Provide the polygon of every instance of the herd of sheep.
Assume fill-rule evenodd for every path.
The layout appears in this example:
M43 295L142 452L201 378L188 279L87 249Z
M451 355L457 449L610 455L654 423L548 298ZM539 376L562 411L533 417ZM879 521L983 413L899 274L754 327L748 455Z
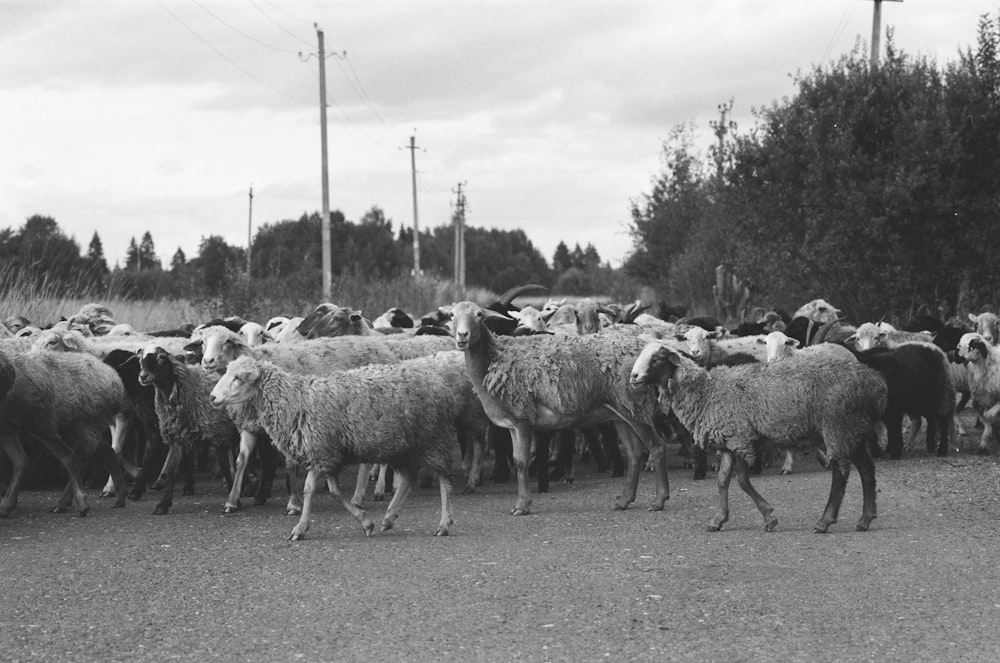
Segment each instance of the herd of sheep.
M925 421L927 451L945 456L958 440L958 410L970 401L984 427L977 450L989 453L1000 411L1000 320L992 313L970 314L968 323L923 317L905 332L881 323L847 324L835 307L818 298L790 315L760 311L734 331L707 317L666 320L650 315L639 302L626 306L551 301L541 309L512 305L525 288L511 291L487 307L465 300L416 319L395 308L371 321L359 311L326 303L304 318L275 318L262 324L231 317L175 330L141 331L115 321L108 308L94 304L43 331L21 317L7 318L0 330L0 444L11 477L0 504L0 518L11 514L28 473L29 459L44 449L64 469L69 481L53 511L89 512L84 475L98 467L108 479L102 491L119 508L152 488L162 491L153 513L168 514L179 477L184 495L192 492L197 459L210 450L229 489L223 511L241 510L241 496L265 504L282 463L289 487L286 513L299 516L288 538L304 539L312 521L312 497L323 482L370 536L376 527L363 508L370 477L377 476L375 499L387 493L387 475L393 474L392 496L379 527L390 530L418 479L437 479L442 506L435 536L450 534L453 484L470 493L483 479L485 457L492 452L495 479L513 468L518 486L512 516L531 512L529 469L537 468L539 489L546 490L552 457L569 481L579 432L588 451L619 463L626 485L613 506L625 510L635 499L643 469L655 470L655 496L649 510L662 510L669 497L666 445L677 442L693 458L695 478L704 478L711 458L717 462L719 505L707 528L718 531L729 518L728 492L732 474L760 511L768 532L778 524L772 507L749 480L764 459L785 450L783 473L792 472L792 449L811 446L831 472L830 495L814 531L825 532L836 522L852 464L862 478L863 506L857 529L866 531L877 514L874 456L903 454L904 416L910 420L910 444ZM343 468L358 467L353 493L342 493L337 481Z

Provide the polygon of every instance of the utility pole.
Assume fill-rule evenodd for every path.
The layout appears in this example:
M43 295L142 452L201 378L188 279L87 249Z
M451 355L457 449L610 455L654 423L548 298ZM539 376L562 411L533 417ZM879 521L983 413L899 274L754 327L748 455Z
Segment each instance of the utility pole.
M414 264L414 278L419 277L421 272L420 259L419 236L418 211L416 180L415 155L417 148L415 144L415 136L411 136L408 148L411 153L411 170L412 190L413 212L413 225L414 235L413 242Z
M879 62L880 44L881 22L881 3L885 0L874 0L870 62L870 68L874 71L878 66ZM889 0L888 1L901 2L904 0Z
M322 292L324 301L330 301L332 297L332 273L331 240L329 199L329 187L327 133L325 56L324 33L315 23L318 39L318 51L320 90L321 155L322 216L321 223L322 257Z
M717 177L720 183L722 181L724 169L724 151L725 147L724 143L726 134L731 130L735 131L737 124L731 120L727 122L726 117L731 111L734 103L732 97L728 103L719 104L718 109L720 116L720 121L710 121L710 125L714 130L715 134L718 139L718 148L716 156L717 173Z
M454 216L455 227L454 262L454 281L461 288L465 288L465 274L466 270L465 259L465 238L464 234L465 226L465 215L466 199L463 190L464 182L459 182L455 191L457 195L455 206L456 210Z
M252 182L249 189L249 202L248 225L248 239L246 257L246 270L248 279L250 278L251 272L251 248L252 244L251 240L252 236L252 216L253 194Z

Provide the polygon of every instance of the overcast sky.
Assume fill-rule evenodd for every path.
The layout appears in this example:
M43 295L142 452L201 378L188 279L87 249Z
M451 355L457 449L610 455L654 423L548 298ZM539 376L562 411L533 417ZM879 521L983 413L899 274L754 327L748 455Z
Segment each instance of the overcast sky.
M354 1L216 0L0 1L0 228L18 228L33 214L49 215L85 250L97 230L110 266L123 261L129 240L149 230L165 267L178 247L193 258L203 237L220 234L230 245L247 245L248 189L253 184L253 228L321 209L318 63L315 23L324 31L327 52L347 55L327 59L330 205L356 223L371 206L379 206L396 229L413 224L409 140L415 134L419 223L422 229L449 224L458 183L465 183L469 226L523 230L549 261L557 244L594 244L602 258L618 266L630 250L629 209L659 171L663 142L677 124L692 123L707 142L720 104L731 98L739 132L753 127L752 110L794 93L792 77L870 42L873 2L865 0L776 0ZM934 57L941 65L975 42L979 16L997 15L1000 0L909 0L882 3L883 29L892 25L900 50Z

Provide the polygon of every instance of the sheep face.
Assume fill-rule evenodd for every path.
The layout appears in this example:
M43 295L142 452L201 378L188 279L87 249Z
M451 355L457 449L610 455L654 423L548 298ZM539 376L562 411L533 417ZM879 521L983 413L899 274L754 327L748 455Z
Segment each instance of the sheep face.
M31 346L29 352L36 353L47 351L56 351L60 352L73 351L83 351L84 341L82 335L73 332L65 331L61 332L49 329L42 332L36 337Z
M252 322L248 322L241 327L239 333L246 342L248 346L255 347L263 344L268 341L273 339L264 327L258 323Z
M209 399L212 407L219 408L244 402L253 397L256 393L261 374L260 364L249 357L241 357L230 363L225 373L212 389Z
M989 343L980 333L968 333L963 335L959 342L957 352L960 357L970 362L976 363L984 361L989 353Z
M970 313L969 318L972 322L974 326L974 331L980 335L986 342L992 345L996 345L1000 340L1000 317L993 313L986 312L976 315Z
M887 345L888 331L874 323L866 322L859 326L855 332L845 340L850 343L852 341L857 350L864 351L877 347L883 347Z
M519 311L511 311L510 316L518 320L517 330L527 330L533 332L543 332L547 331L547 326L542 317L542 312L532 306L529 305L524 307Z
M160 346L150 345L138 350L140 368L138 380L142 386L154 385L169 390L177 380L174 374L175 365L185 365L185 360L183 356L174 356Z
M758 339L758 343L763 343L766 347L766 361L769 363L791 355L795 348L799 347L799 341L789 337L780 331L775 331L768 334L762 339Z
M478 345L484 330L483 321L486 316L486 311L472 302L466 301L456 304L452 309L451 316L452 330L457 349L465 351L470 347Z
M706 358L711 354L711 348L710 341L719 338L719 332L709 332L699 327L693 327L682 335L677 335L677 340L687 342L687 352L696 362L701 361Z
M632 389L639 389L650 386L665 386L676 370L682 363L681 357L675 352L662 344L654 341L647 344L643 349L634 363L630 373L629 382Z
M202 338L203 349L202 347L201 367L208 372L224 372L230 362L241 354L244 347L249 345L236 336L220 331L215 333L207 334Z
M815 299L799 308L792 317L804 317L816 323L822 324L835 321L840 315L840 311L823 299Z
M316 325L327 315L341 308L331 303L323 303L319 305L308 315L301 321L298 327L298 332L305 337L309 338L313 338L316 336L310 336L313 332Z

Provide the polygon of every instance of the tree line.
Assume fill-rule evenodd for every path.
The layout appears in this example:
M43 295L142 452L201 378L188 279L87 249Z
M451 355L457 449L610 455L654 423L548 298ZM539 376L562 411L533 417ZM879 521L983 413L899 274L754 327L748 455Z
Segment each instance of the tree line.
M1000 18L980 17L977 43L943 65L896 50L889 30L886 58L874 69L860 46L840 59L795 77L796 94L755 111L756 126L718 149L698 153L690 126L678 126L663 144L663 170L649 191L633 202L631 228L635 248L623 267L630 276L657 289L663 299L689 304L710 301L713 267L726 262L752 284L753 299L762 306L792 307L822 296L858 319L876 319L886 314L903 320L922 310L946 317L1000 303L1000 224L996 223L1000 201Z
M27 279L46 284L47 290L97 295L108 294L138 299L227 297L252 282L254 289L272 299L281 299L283 293L295 293L295 302L317 302L321 293L322 237L320 213L314 212L295 219L263 224L258 228L251 245L250 275L246 274L246 247L231 246L219 235L202 236L196 257L189 259L179 247L166 267L157 253L152 234L147 230L137 242L133 236L126 251L125 264L108 268L99 234L95 232L85 254L75 240L66 236L52 217L35 214L19 229L0 229L0 264L10 277L0 282L11 284ZM466 227L466 284L498 293L526 283L538 283L560 293L586 295L606 288L615 275L592 245L570 249L563 241L557 246L551 266L521 229L511 231ZM413 272L413 230L401 227L397 231L379 207L372 207L357 223L348 221L340 211L331 212L331 255L334 280L343 277L390 280ZM444 226L421 231L420 241L422 273L447 280L453 275L453 228Z

